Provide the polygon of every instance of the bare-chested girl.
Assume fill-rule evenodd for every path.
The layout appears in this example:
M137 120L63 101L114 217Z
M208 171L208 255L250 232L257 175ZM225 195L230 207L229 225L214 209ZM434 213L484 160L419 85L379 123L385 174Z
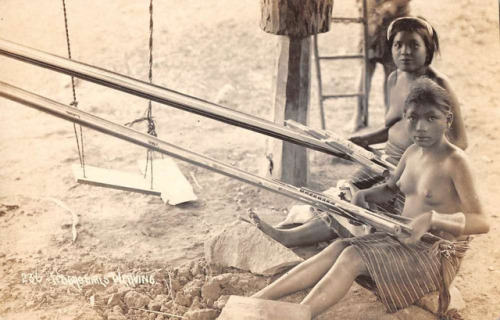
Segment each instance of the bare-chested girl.
M404 103L413 82L422 77L426 77L432 80L448 92L451 102L450 106L454 116L454 120L446 134L447 139L453 144L462 149L467 148L467 139L458 101L447 79L430 66L434 56L439 50L439 40L436 32L430 24L421 18L413 17L403 17L393 21L388 29L387 36L388 45L391 49L393 59L398 69L390 75L388 79L390 106L386 115L385 126L373 132L364 135L354 136L350 140L362 146L386 142L385 151L389 161L397 164L405 150L414 143L404 127L403 114ZM265 233L286 246L296 246L316 243L333 239L338 233L332 225L337 224L334 217L328 216L329 222L328 226L322 219L316 218L298 227L284 230L276 229L260 220L258 216L252 213L251 217L259 228ZM365 189L384 181L385 177L374 174L367 170L362 170L350 179L356 189ZM400 194L388 204L382 204L378 207L384 211L399 214L403 206L404 198Z
M360 191L354 196L353 203L364 206L366 202L382 202L392 197L400 190L405 193L406 199L402 216L411 219L410 226L414 229L410 238L399 239L386 233L380 232L336 241L320 253L297 266L272 284L255 294L254 297L273 300L307 288L313 288L300 304L310 305L313 317L315 317L342 299L358 276L368 276L374 283L384 305L391 312L407 307L429 292L440 290L440 313L445 313L449 303L449 288L467 248L467 235L487 233L489 228L479 202L466 155L462 150L449 142L445 135L452 125L453 116L449 94L429 78L421 78L415 81L405 103L403 125L408 135L414 142L406 151L390 179L384 184Z

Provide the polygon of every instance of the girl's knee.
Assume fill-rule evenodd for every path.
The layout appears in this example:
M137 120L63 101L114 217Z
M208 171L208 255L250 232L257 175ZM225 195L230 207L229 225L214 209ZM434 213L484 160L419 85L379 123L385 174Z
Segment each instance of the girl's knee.
M324 249L319 253L310 259L311 263L314 263L320 260L324 260L335 262L340 254L350 245L350 243L344 240L336 240L327 247Z
M339 254L348 247L350 246L350 243L346 240L338 239L333 242L327 247L322 251L326 254L333 254L338 256L338 254Z
M355 247L351 245L343 250L336 263L342 268L347 270L351 270L358 274L367 274L367 269L366 264L362 258L359 252Z

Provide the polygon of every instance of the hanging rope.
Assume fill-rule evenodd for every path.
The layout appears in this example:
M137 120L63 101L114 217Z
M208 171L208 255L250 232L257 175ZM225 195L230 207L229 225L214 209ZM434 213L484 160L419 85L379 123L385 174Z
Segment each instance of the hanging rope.
M86 177L85 168L84 146L83 141L83 132L82 127L83 126L79 125L80 136L80 140L79 140L75 122L73 124L79 158L83 173L83 176ZM68 58L71 59L71 51L69 31L67 16L67 12L66 7L65 0L62 0L64 16L65 28L67 46L68 54ZM78 108L78 102L76 96L76 91L74 77L71 75L72 93L73 97L73 101L68 105Z
M154 28L153 23L153 0L150 0L149 12L150 14L150 22L149 27L150 31L149 42L149 73L148 75L149 81L152 85L153 73L153 32ZM157 136L155 125L152 112L152 101L149 99L147 111L148 131L147 133L155 137ZM150 162L151 170L151 175L150 173L151 181L151 189L153 189L153 179L154 175L153 168L153 151L150 149L148 149L146 162L145 175L146 177L148 167L148 163Z
M148 126L147 133L152 136L157 137L156 129L153 115L152 110L152 101L149 99L148 106L143 116L143 117L137 119L124 125L129 126L133 126L134 124L146 121ZM149 11L150 15L149 24L150 35L149 36L149 70L148 75L149 83L153 84L152 83L153 77L153 33L154 29L153 18L153 0L150 0ZM145 178L147 175L149 163L151 167L151 189L153 189L153 150L148 149L146 157L146 165L144 175Z

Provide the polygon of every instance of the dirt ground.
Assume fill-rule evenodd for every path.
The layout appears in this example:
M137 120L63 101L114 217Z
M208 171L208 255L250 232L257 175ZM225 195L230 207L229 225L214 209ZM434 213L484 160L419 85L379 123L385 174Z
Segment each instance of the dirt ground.
M208 265L203 261L203 245L209 237L251 206L270 222L279 222L290 207L289 200L185 163L176 162L195 189L199 201L177 206L165 205L159 197L75 184L70 164L79 163L72 124L0 98L0 244L0 319L125 319L160 319L169 317L134 309L145 298L150 309L180 315L193 310L219 310L223 302L218 296L232 294L249 295L267 284L271 279ZM433 1L413 0L412 13L426 17L438 31L443 52L432 65L449 77L460 99L469 139L468 150L491 226L491 232L474 240L455 283L468 306L461 314L468 320L497 319L500 315L500 244L497 236L500 227L499 200L500 158L499 129L500 71L498 5L497 1L447 0ZM185 0L181 1L155 1L154 83L210 101L218 100L225 106L270 120L276 37L259 29L259 1ZM73 59L147 81L149 24L148 1L109 0L67 1ZM267 140L264 136L158 104L153 104L158 136L165 140L255 173L262 172ZM0 38L63 56L67 54L61 1L1 0L0 5ZM121 124L142 117L148 101L77 79L77 95L81 109ZM63 103L72 101L69 77L0 56L0 80ZM86 164L140 174L137 161L146 158L145 149L84 129ZM356 285L342 302L319 319L381 319L386 316L375 296ZM358 168L311 151L311 189L324 190ZM333 62L323 70L327 90L352 91L358 80L360 66L352 62ZM331 32L320 36L322 52L346 53L355 50L359 29L352 26L334 25ZM355 100L327 103L327 126L338 133L352 114ZM124 283L67 284L71 276L94 276L110 280L119 273L138 276L140 284L128 286ZM375 127L382 123L381 71L377 70L373 84L370 112L370 126ZM309 125L320 127L316 78L313 71ZM337 0L334 7L336 14L357 13L350 0ZM52 199L62 202L79 217L76 241L72 242L72 215ZM199 291L206 281L223 289L214 297ZM293 295L289 301L298 301L301 295Z

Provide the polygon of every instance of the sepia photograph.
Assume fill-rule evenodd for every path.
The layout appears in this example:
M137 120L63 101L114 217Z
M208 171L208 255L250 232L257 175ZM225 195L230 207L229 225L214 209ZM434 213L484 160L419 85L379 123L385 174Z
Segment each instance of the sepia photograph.
M216 320L500 320L500 182L500 108L500 1L444 0L193 0L171 1L149 0L0 0L0 309L0 319L115 320Z

